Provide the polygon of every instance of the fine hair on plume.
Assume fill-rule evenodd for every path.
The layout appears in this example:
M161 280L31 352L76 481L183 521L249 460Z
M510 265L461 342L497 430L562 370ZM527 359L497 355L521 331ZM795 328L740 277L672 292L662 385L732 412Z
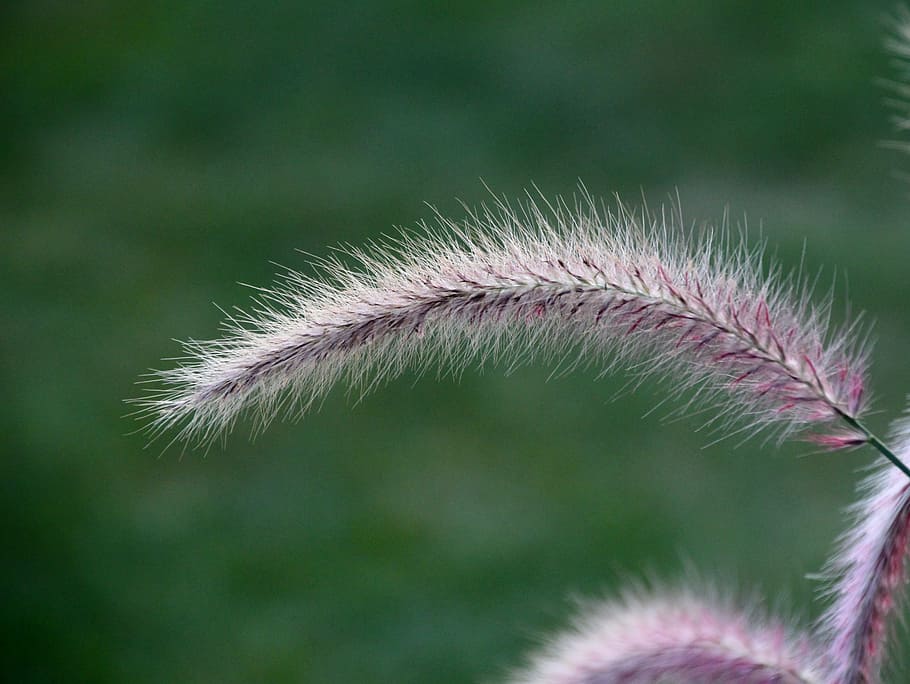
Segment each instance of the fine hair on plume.
M700 405L717 411L709 421L720 434L765 432L782 440L796 436L831 450L870 446L880 457L860 487L849 525L823 572L823 612L816 625L800 627L727 599L715 590L631 588L615 599L585 607L570 629L553 639L508 679L513 684L774 684L879 684L906 582L910 521L910 414L895 421L886 439L878 438L863 421L871 397L866 376L871 347L858 319L837 327L830 323L831 296L818 301L804 276L787 276L752 243L726 226L687 229L677 202L657 211L596 201L583 187L574 201L550 200L537 191L518 203L497 197L457 221L437 213L433 222L363 249L349 248L317 262L315 278L288 270L274 287L257 289L253 311L228 314L222 339L188 342L173 368L153 372L144 396L131 400L152 439L168 434L173 441L201 447L228 433L243 414L251 417L256 432L281 415L300 416L338 383L361 395L405 371L438 368L445 373L496 360L510 365L540 357L605 372L623 369L636 376L669 376L687 414ZM910 59L910 11L904 9L888 47L899 60ZM898 128L908 129L905 103L895 118ZM910 85L893 86L904 103Z

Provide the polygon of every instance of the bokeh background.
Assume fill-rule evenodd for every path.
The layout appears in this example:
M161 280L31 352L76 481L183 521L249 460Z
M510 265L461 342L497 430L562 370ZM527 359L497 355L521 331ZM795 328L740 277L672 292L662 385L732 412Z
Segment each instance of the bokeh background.
M537 4L517 2L405 2L8 0L0 4L0 427L0 584L3 667L10 682L496 682L546 633L566 622L574 598L610 595L629 580L651 575L668 580L695 572L812 619L817 584L804 577L822 566L867 453L817 455L805 444L713 442L698 416L662 422L673 405L646 416L667 390L657 381L614 399L627 379L580 371L554 379L545 365L467 371L459 380L408 374L357 404L340 389L302 423L278 423L253 443L246 424L208 453L147 446L125 414L140 374L180 351L175 339L215 336L222 306L245 305L251 292L237 283L269 284L279 264L306 270L304 251L324 255L333 244L362 242L431 215L425 201L456 217L490 197L481 182L513 198L534 182L548 195L572 195L580 178L594 194L661 202L677 190L692 221L747 217L788 270L801 262L826 285L837 275L838 297L875 320L876 430L900 412L910 381L909 185L898 177L910 159L880 146L892 133L882 80L896 73L882 47L889 2L767 0L761 3L649 0Z

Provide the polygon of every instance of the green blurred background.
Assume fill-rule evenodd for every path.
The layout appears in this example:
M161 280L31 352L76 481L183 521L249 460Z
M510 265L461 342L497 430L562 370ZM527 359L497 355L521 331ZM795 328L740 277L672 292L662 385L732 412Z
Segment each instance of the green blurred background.
M279 423L252 443L247 424L210 452L150 449L123 416L139 375L180 350L172 340L215 336L223 307L248 303L246 283L268 284L280 264L306 270L304 251L322 255L342 241L357 244L431 215L425 201L456 217L489 197L481 182L513 198L535 182L549 195L573 193L580 178L593 193L660 202L677 187L689 220L749 216L787 269L797 268L805 241L807 272L839 277L839 295L877 322L873 375L879 431L900 411L909 382L908 185L897 177L910 160L878 144L892 135L879 79L894 74L882 45L889 2L770 0L762 3L650 0L533 4L514 2L174 2L7 1L0 4L0 369L5 395L1 411L2 661L9 681L181 682L493 682L571 613L571 596L602 596L647 573L671 580L689 567L812 618L814 584L803 576L821 568L868 453L818 455L807 445L711 443L698 416L664 424L669 407L644 417L667 390L655 381L613 400L627 379L581 372L550 380L547 366L466 372L459 381L407 375L357 404L340 389L302 423Z

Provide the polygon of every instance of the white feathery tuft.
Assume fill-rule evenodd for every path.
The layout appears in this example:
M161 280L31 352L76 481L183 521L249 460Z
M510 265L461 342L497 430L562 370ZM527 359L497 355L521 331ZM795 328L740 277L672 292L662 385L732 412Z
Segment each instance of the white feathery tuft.
M689 591L651 595L639 591L626 593L621 599L595 606L577 619L573 628L555 639L522 671L515 675L509 684L655 684L661 682L680 684L825 684L816 646L810 637L792 629L784 623L757 615L755 611L739 612L717 598L700 599Z
M838 550L830 562L826 573L830 580L826 592L832 597L831 604L821 619L820 630L827 637L832 684L873 684L880 681L880 670L893 616L902 597L907 577L907 553L910 546L910 480L901 472L882 459L875 471L860 484L861 500L852 507L853 524L839 541ZM910 457L910 414L895 422L893 433L896 455L906 462Z
M783 434L839 417L857 418L865 403L865 350L854 327L832 334L828 325L828 304L812 305L806 285L782 278L776 268L764 274L759 252L732 238L725 226L693 236L684 230L678 212L633 212L620 205L608 211L586 196L574 205L528 202L516 208L502 201L458 223L440 216L424 237L406 236L370 251L349 250L362 267L353 270L334 258L319 264L327 277L321 280L291 272L274 290L262 290L255 313L230 319L223 340L184 343L186 355L176 368L155 373L156 388L135 402L150 421L153 435L176 427L177 439L204 442L231 428L242 408L256 408L260 429L279 412L302 413L341 379L362 392L408 368L424 368L436 360L443 368L460 369L473 360L553 356L597 363L607 369L618 363L645 374L677 373L679 393L695 385L697 398L724 398L748 429L775 425ZM865 440L851 432L847 441Z

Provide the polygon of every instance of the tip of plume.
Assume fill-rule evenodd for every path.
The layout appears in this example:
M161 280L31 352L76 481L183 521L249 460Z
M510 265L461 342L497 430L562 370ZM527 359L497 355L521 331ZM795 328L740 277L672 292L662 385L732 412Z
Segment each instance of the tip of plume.
M819 446L828 451L834 451L853 448L869 443L869 437L861 432L855 431L844 431L827 434L810 434L804 440Z

